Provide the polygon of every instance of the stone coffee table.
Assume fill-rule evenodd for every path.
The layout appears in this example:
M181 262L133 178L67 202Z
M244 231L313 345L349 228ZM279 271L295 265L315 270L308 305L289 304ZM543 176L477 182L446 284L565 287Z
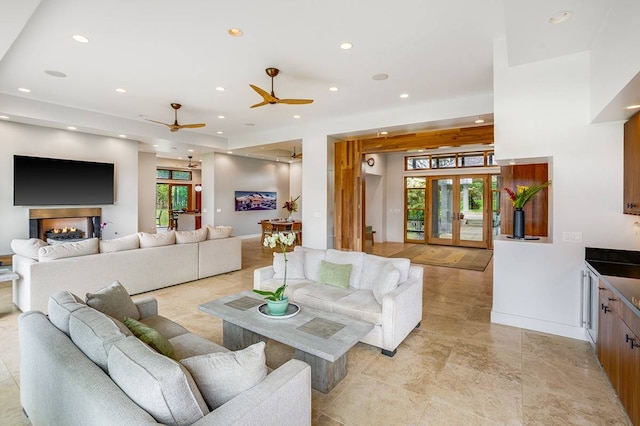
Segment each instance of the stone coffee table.
M374 328L372 324L338 314L302 306L297 314L289 318L267 318L258 312L257 307L265 302L262 297L250 291L245 291L199 305L200 311L222 319L223 323L223 345L230 350L243 349L257 342L272 339L295 348L295 358L308 363L312 370L312 387L324 393L328 392L346 376L348 350Z

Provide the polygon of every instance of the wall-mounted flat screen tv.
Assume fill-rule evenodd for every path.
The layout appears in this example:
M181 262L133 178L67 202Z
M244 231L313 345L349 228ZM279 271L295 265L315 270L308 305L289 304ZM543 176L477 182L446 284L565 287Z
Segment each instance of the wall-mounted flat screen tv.
M71 160L14 155L14 206L74 205L99 205L114 204L114 164Z

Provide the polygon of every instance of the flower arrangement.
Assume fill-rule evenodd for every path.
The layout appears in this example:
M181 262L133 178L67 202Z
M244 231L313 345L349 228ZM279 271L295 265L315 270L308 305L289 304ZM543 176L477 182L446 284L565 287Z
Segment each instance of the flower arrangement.
M286 233L279 232L265 237L263 245L273 249L278 245L282 251L284 258L284 274L283 285L281 286L273 292L258 290L255 289L252 291L265 297L266 300L276 301L285 300L284 292L286 288L287 266L287 262L286 251L287 247L292 245L296 239L296 235L292 232Z
M529 201L541 190L547 187L551 184L551 180L550 180L541 184L536 184L528 187L524 186L517 185L515 192L508 188L504 188L511 200L514 207L517 208L523 208L525 204Z
M287 210L290 214L293 212L297 212L298 207L297 202L300 197L300 195L294 199L289 200L291 201L286 201L283 206L283 208Z
M104 222L100 224L100 229L103 230L109 225L107 224L113 223L109 221L105 222Z

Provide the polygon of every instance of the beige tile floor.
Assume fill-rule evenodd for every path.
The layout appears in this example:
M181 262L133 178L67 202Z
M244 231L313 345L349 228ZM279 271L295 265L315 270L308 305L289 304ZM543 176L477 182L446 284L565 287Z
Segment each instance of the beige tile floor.
M358 343L348 354L348 373L346 378L327 395L313 390L313 425L625 425L630 424L615 394L588 344L584 342L490 323L492 296L492 263L484 273L446 268L425 266L424 273L423 323L401 344L395 357L382 356L377 348ZM251 288L253 269L271 263L271 251L260 246L258 238L243 241L243 270L148 293L159 300L160 313L178 322L198 334L217 342L222 343L221 321L199 312L196 306L205 301ZM12 304L10 284L1 283L0 291L0 425L30 424L22 413L19 401L19 360L16 318L19 313ZM293 356L293 351L286 346L270 342L267 348L268 364L275 368ZM372 248L376 254L390 255L410 246L398 243L377 244Z

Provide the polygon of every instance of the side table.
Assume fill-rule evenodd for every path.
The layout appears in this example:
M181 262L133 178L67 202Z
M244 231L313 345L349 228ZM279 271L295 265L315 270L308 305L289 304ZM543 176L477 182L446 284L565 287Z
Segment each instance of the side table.
M19 279L19 275L13 271L4 269L0 269L0 282L11 281Z

